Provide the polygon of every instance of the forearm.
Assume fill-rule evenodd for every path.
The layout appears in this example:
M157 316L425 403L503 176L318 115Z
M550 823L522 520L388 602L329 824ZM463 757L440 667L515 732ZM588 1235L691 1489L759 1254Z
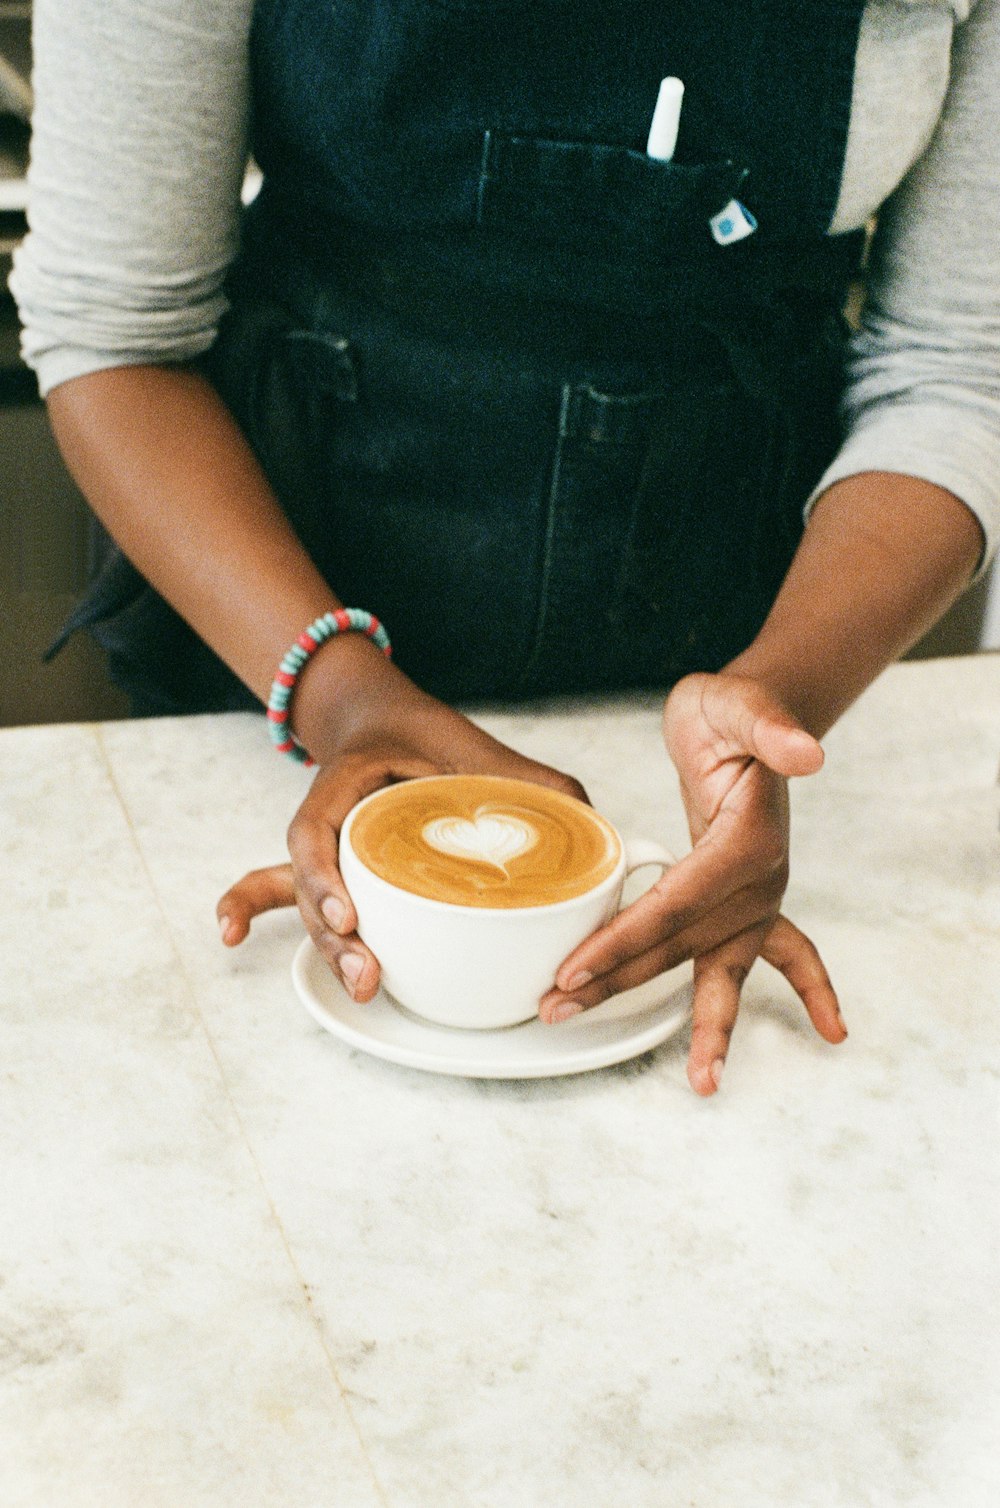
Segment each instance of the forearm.
M983 533L971 512L951 493L916 478L873 471L837 482L820 498L774 605L757 639L726 668L758 680L813 733L820 737L873 680L929 629L965 589L982 553Z
M59 445L70 469L95 512L138 569L230 667L263 701L281 656L298 633L318 615L340 604L296 537L242 433L210 384L196 374L180 367L135 366L106 370L62 384L50 393L47 405ZM319 742L318 706L331 700L327 694L379 664L380 656L369 642L353 635L323 648L306 669L296 696L296 730L305 741Z

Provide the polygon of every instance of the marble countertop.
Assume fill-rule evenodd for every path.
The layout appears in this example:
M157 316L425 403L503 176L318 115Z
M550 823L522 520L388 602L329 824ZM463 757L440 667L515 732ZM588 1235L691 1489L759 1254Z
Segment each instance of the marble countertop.
M895 666L828 737L825 771L794 788L793 878L785 909L816 938L838 985L851 1039L837 1050L815 1037L783 981L760 964L751 976L720 1096L701 1102L685 1083L686 1034L633 1062L575 1077L521 1083L450 1079L394 1066L348 1048L315 1026L293 993L288 970L302 930L291 912L263 919L246 947L228 952L217 941L214 900L242 870L275 859L309 775L272 755L258 718L239 716L10 730L0 735L0 1497L4 1508L623 1508L995 1508L1000 1496L1000 873L996 783L1000 753L1000 655ZM683 820L652 697L485 714L481 721L519 748L575 772L618 826L684 847Z

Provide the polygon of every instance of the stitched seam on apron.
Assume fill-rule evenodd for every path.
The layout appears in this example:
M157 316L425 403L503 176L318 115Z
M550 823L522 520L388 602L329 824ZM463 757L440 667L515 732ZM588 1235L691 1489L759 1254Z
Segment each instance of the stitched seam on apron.
M543 635L547 613L556 520L556 509L561 477L563 455L568 432L568 420L574 393L573 384L567 383L563 388L558 427L558 435L548 496L545 540L540 575L538 602L532 646L520 678L523 686L535 671L541 652Z

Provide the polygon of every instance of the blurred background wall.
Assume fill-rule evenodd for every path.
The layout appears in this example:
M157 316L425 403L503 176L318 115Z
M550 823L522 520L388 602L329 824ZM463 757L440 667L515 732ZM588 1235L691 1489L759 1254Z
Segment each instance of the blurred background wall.
M6 286L11 252L26 229L24 176L28 157L30 108L30 0L0 0L0 725L113 718L127 714L125 698L106 680L102 657L86 636L78 635L52 664L43 665L39 657L86 583L88 569L87 508L58 456L33 379L19 360L16 312ZM914 653L919 656L960 654L1000 646L1000 574L993 571L994 589L988 580L973 587Z
M30 0L0 0L0 725L123 716L126 701L104 676L102 658L89 641L74 641L51 666L43 666L38 657L81 590L87 576L87 509L58 456L33 379L19 360L16 313L6 285L11 253L26 229L24 173L28 162L30 100Z

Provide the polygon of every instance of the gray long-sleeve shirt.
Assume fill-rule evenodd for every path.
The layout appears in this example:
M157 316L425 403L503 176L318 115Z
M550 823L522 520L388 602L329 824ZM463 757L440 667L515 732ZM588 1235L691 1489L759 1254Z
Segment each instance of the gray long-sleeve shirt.
M34 0L36 109L29 180L29 234L17 253L11 284L24 323L23 354L37 372L43 393L74 377L112 366L189 359L209 347L226 306L221 285L237 247L249 104L248 40L253 0L174 0L168 7L135 0ZM987 537L984 567L1000 539L1000 0L869 0L860 34L844 175L830 233L861 227L878 210L863 326L853 341L844 407L846 441L810 501L835 480L870 469L909 473L951 490L975 512Z

